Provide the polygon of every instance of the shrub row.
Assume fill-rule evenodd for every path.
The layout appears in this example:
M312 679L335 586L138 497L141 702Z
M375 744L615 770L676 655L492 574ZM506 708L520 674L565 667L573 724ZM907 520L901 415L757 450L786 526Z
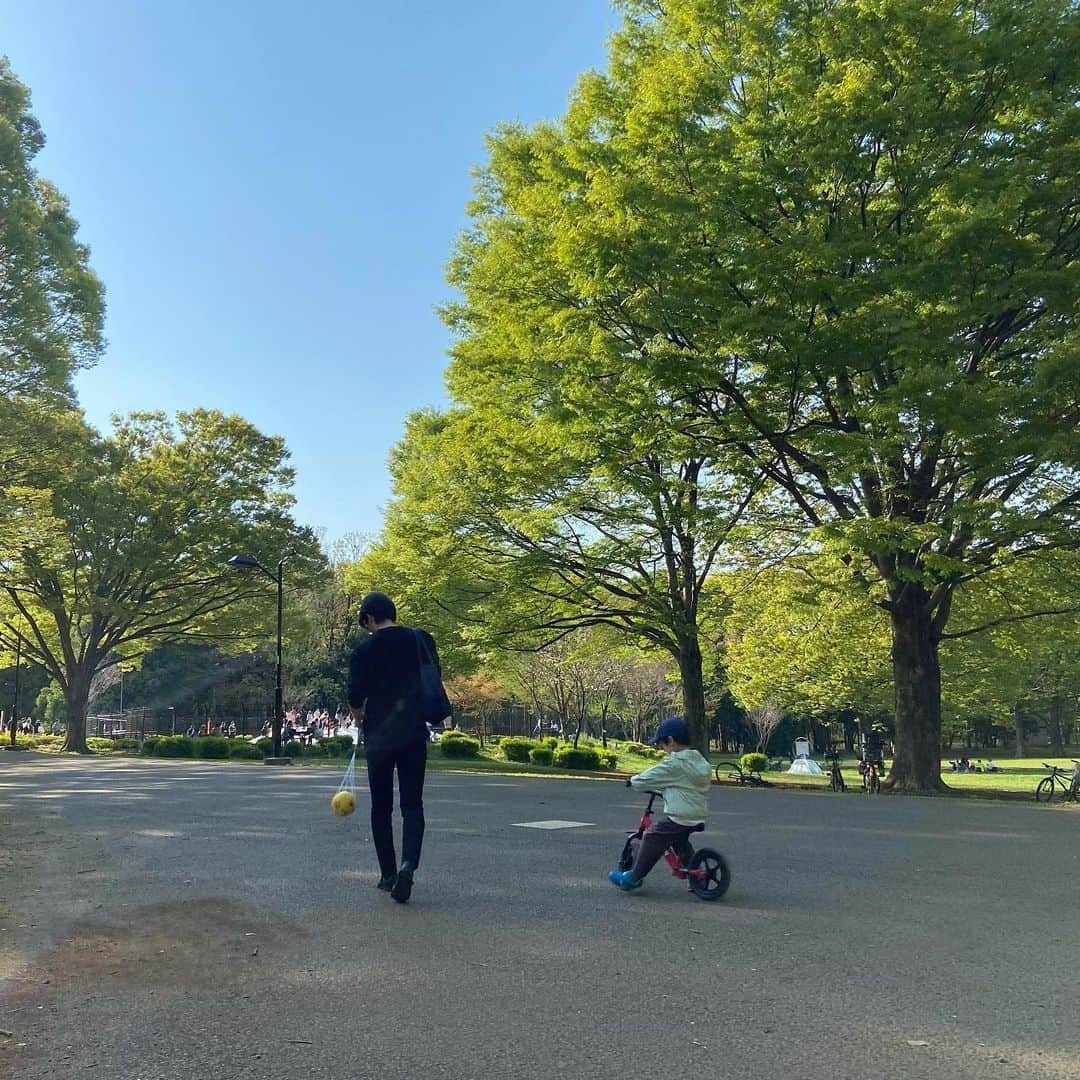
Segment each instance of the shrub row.
M547 765L554 764L563 768L578 769L613 769L617 767L617 755L615 751L591 746L580 746L576 748L569 744L561 744L553 736L540 741L517 737L504 739L501 745L503 756L509 761Z
M265 753L261 746L247 741L215 736L198 737L149 735L142 740L141 751L144 755L171 758L195 758L209 760L237 759L242 760L261 760ZM270 742L272 750L272 740L265 740Z

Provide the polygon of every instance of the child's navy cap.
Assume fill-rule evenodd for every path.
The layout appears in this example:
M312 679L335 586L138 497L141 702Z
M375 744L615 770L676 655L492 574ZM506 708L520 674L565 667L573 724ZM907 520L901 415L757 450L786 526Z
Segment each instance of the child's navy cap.
M661 722L653 739L653 744L662 744L668 737L683 745L689 745L690 741L688 725L681 717L668 717Z

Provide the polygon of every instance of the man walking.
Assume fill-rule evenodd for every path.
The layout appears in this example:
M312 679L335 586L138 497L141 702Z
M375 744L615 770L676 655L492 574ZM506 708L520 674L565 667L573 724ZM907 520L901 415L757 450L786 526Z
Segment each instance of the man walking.
M371 591L362 599L358 622L369 634L356 645L350 657L347 684L347 700L358 727L362 726L371 799L371 829L380 868L379 890L389 891L396 902L405 903L410 899L414 875L419 865L424 828L423 793L428 734L422 713L420 673L421 655L425 653L439 666L434 639L425 631L397 625L395 605L386 594ZM402 863L397 867L392 824L395 768L398 780L399 801L402 817Z

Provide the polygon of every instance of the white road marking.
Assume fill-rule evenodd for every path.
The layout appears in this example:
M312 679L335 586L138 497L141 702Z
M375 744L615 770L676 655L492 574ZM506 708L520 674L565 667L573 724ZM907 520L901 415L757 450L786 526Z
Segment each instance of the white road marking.
M574 821L560 820L545 820L532 822L512 823L514 827L519 827L550 830L564 829L590 826L595 823L590 823Z

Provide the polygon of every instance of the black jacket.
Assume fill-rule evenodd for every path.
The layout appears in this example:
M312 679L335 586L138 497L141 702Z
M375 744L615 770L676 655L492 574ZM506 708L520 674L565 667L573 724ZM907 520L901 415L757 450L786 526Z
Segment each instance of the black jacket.
M360 641L350 656L347 683L347 700L353 708L364 707L364 739L367 750L402 747L416 741L426 741L429 734L420 714L420 663L418 635L422 637L429 654L438 663L435 641L426 631L393 625L376 631Z

